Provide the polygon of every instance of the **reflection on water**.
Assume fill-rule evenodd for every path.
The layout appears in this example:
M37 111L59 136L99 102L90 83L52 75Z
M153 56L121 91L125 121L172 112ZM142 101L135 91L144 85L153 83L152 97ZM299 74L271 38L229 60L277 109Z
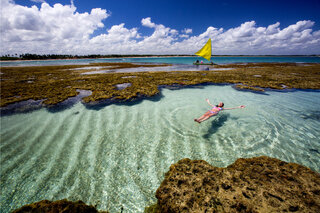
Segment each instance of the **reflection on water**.
M171 164L183 158L202 159L215 166L226 167L238 158L266 155L290 162L294 162L307 166L320 173L319 119L311 119L317 117L319 111L320 93L300 91L285 93L268 91L268 96L253 93L237 91L230 86L202 86L204 87L175 90L162 89L162 95L153 99L124 104L84 106L81 102L54 113L44 109L31 112L0 117L1 121L1 162L1 207L3 212L8 212L25 204L45 199L54 200L66 198L73 200L82 200L89 204L97 205L98 209L120 212L122 207L124 212L144 212L144 207L156 202L155 193ZM246 105L245 109L222 111L219 115L199 124L192 120L211 108L206 102L206 97L213 103L224 102L226 107Z
M144 72L169 71L207 71L212 70L210 71L221 70L229 70L233 68L214 68L213 66L209 66L189 65L181 65L164 66L158 67L141 67L131 68L111 69L101 69L103 68L92 71L87 71L89 72L82 73L82 75L101 74L106 73L114 73L114 72L118 73L137 72ZM80 69L86 69L84 68L86 67L82 68Z

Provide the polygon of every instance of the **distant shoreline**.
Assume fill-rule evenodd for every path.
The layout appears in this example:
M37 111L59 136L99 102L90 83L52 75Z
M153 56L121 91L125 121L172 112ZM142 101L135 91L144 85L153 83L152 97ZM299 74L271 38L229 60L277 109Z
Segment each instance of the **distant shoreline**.
M80 58L82 57L76 58L71 58L47 59L16 59L12 60L0 59L0 62L13 62L32 61L49 61L68 60L75 60L102 59L108 59L127 58L161 58L180 57L201 57L194 55L137 55L133 56L123 55L114 55L116 56L96 57L88 57ZM320 55L212 55L212 58L217 57L320 57Z

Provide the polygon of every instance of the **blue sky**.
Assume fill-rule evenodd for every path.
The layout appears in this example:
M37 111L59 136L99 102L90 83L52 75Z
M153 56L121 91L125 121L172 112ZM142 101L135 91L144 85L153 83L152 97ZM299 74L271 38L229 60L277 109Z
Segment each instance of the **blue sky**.
M109 0L105 1L91 0L58 1L46 0L19 0L13 1L1 0L2 5L9 5L7 10L14 10L11 14L16 13L22 17L9 18L2 29L5 38L4 42L9 42L7 50L1 48L1 53L16 51L17 52L59 52L59 49L48 49L48 45L42 49L38 42L46 41L49 46L53 43L63 45L67 38L74 44L62 52L79 53L82 44L83 53L112 53L131 54L136 50L137 54L149 53L160 54L168 54L172 53L189 54L196 49L211 36L217 54L320 54L319 34L320 26L320 0L310 0L300 1L296 0L260 1L254 0L199 0L195 1L181 0L163 0L159 1L145 0ZM75 32L78 38L71 38L67 25L56 23L54 27L47 18L56 11L62 11L61 7L54 7L59 3L66 12L72 6L73 12L65 15L77 22L81 26L87 26L87 31ZM53 38L37 27L31 27L31 23L46 25L46 31L50 30L58 35ZM76 13L84 15L88 13L92 19L91 23L80 24L83 19L78 20ZM83 46L89 42L98 47L104 44L108 47L109 51L96 48L96 52L88 47ZM128 48L120 48L111 44L120 46L118 41L113 42L112 38L116 38L116 34L127 42L120 44ZM46 3L53 10L47 15L40 8ZM30 26L25 29L29 30L31 36L19 35L23 26ZM189 49L173 49L172 46L179 46L179 44L189 47ZM275 47L284 42L289 46L288 51L284 51L283 46ZM156 44L162 46L159 51L151 50L156 46L155 41L160 41ZM244 44L253 48L244 48L241 53L238 47ZM38 9L37 14L28 12L33 7ZM2 9L2 17L11 16ZM263 38L267 42L273 41L267 46L263 46ZM19 48L18 42L23 42L25 49ZM91 13L94 8L99 9L99 14ZM193 41L195 48L190 48ZM182 31L189 28L188 33ZM30 21L20 21L24 18ZM41 22L35 20L43 18ZM38 43L32 43L31 39ZM79 39L83 35L83 40ZM37 38L40 32L41 36ZM58 27L60 31L56 31Z
M73 0L78 12L87 12L94 8L102 8L111 12L111 16L104 22L106 27L110 27L113 25L123 23L129 28L139 26L141 19L147 17L151 17L153 21L160 23L171 28L177 29L192 28L194 33L198 34L204 31L209 26L228 28L236 27L245 22L254 20L259 25L265 26L279 22L285 27L298 21L303 20L310 20L315 22L313 30L320 30L320 0ZM16 0L15 3L28 6L40 4L30 0ZM70 4L71 0L47 0L46 2L52 5L56 3L66 4ZM147 32L151 33L151 30L141 29Z

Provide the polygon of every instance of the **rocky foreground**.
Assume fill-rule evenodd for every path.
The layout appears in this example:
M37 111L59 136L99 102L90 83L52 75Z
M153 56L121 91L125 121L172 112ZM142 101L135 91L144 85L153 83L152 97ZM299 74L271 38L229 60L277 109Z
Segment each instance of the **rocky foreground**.
M12 213L31 213L35 212L40 213L88 213L98 213L98 211L94 206L88 205L87 205L81 201L72 202L72 201L65 200L53 201L43 200L38 202L26 205L20 208L13 211ZM108 213L106 212L99 212L102 213Z
M157 204L150 207L146 208L146 212L316 212L320 212L320 174L313 171L306 167L293 163L289 163L273 158L264 156L246 159L239 159L234 163L226 168L215 167L202 160L197 160L183 159L176 163L170 166L170 170L165 174L165 178L156 192L156 196L158 200ZM19 209L14 211L15 213L28 212L99 212L92 206L87 206L82 201L72 202L65 200L52 202L45 200L33 204L27 205Z
M165 179L161 184L156 193L158 201L157 206L153 210L160 212L320 212L320 174L315 172L303 166L293 163L287 163L274 158L264 156L246 159L239 159L234 163L226 168L221 168L215 167L202 160L196 160L184 159L171 166L169 171L165 174Z

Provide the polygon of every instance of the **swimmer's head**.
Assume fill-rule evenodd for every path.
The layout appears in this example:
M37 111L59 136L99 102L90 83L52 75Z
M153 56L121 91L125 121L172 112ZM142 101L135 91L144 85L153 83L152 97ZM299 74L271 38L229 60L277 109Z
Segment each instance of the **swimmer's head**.
M221 102L216 106L219 107L223 107L225 105L223 104L225 103Z

